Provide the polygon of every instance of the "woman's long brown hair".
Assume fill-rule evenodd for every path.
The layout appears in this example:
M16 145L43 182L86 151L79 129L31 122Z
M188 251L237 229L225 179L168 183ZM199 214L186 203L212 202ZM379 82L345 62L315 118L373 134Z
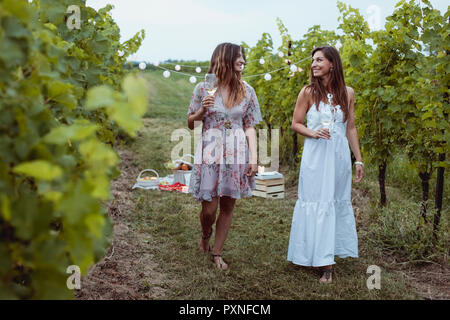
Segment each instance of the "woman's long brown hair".
M347 90L344 77L342 64L339 53L334 47L328 46L321 46L323 47L318 47L313 50L311 56L313 57L317 51L321 51L327 60L331 62L333 66L333 71L330 70L331 77L328 85L333 96L333 103L336 105L340 105L342 111L344 115L344 123L348 117L348 100ZM314 77L312 69L310 71L310 84L306 87L312 89L313 95L317 110L319 110L320 101L328 101L327 95L327 91L319 77Z
M234 71L234 64L241 53L245 61L245 57L242 48L238 45L230 43L222 43L217 46L212 55L208 73L215 73L220 86L228 87L229 91L228 108L230 108L242 102L246 94L245 86L241 78L241 73Z

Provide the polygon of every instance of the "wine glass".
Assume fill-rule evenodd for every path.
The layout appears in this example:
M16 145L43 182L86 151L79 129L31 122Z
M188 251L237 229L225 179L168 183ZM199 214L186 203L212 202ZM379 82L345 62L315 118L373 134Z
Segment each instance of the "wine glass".
M217 79L215 74L213 73L209 73L205 75L205 89L209 97L210 96L214 96L218 88L217 83ZM213 110L213 106L208 109Z
M324 128L330 129L329 128L333 119L333 115L331 110L329 106L326 106L321 110L320 115L320 121Z

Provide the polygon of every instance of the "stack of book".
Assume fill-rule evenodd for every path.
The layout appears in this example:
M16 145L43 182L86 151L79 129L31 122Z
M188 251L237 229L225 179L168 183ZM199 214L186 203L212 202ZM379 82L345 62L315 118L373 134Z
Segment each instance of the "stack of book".
M280 198L278 199L284 198L284 176L280 173L275 171L269 172L258 173L255 178L256 189L251 192L255 196L267 198Z

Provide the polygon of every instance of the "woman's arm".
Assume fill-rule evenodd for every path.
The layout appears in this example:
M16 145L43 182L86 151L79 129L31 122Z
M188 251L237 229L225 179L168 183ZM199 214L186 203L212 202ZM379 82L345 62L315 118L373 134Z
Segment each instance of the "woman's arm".
M256 131L254 127L250 127L245 130L245 133L247 140L249 148L249 163L252 164L257 164L257 144Z
M254 127L249 127L245 129L245 133L249 148L249 165L246 172L247 176L251 176L255 175L258 171L257 164L257 144L256 131Z
M310 94L304 86L300 92L298 96L294 111L293 116L291 127L294 131L306 137L318 139L318 138L329 139L329 133L327 129L320 129L317 131L308 128L303 124L305 116L308 110L310 98Z
M202 121L207 110L207 108L214 106L215 96L216 95L213 96L208 96L203 98L201 107L195 112L191 114L189 114L188 119L188 127L191 131L192 130L194 129L194 125L196 121Z
M355 157L357 162L362 162L362 158L359 144L358 135L355 123L354 108L354 90L348 86L349 106L348 121L347 125L346 134L349 144L353 153ZM356 178L355 182L360 182L363 176L363 167L360 165L356 165Z
M188 128L191 130L195 129L194 128L194 123L197 121L202 121L206 112L206 109L202 106L197 112L193 113L188 116Z

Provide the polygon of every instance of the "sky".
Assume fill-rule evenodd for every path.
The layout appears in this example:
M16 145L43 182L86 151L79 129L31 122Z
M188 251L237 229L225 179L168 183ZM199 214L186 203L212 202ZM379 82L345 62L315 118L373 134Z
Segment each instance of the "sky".
M146 36L138 52L130 60L153 62L161 62L168 59L177 60L193 60L202 61L209 60L214 49L219 43L228 42L239 44L244 42L251 46L255 45L265 31L272 36L275 50L281 45L281 39L275 19L280 18L294 40L301 39L308 29L314 25L320 25L322 29L337 31L339 13L336 0L224 0L220 1L206 0L87 0L86 5L99 9L110 3L115 8L110 12L121 30L121 42L125 41L144 28ZM360 10L372 29L379 29L383 27L386 17L393 13L397 0L342 0L342 2ZM431 0L433 7L444 13L448 6L448 0Z

